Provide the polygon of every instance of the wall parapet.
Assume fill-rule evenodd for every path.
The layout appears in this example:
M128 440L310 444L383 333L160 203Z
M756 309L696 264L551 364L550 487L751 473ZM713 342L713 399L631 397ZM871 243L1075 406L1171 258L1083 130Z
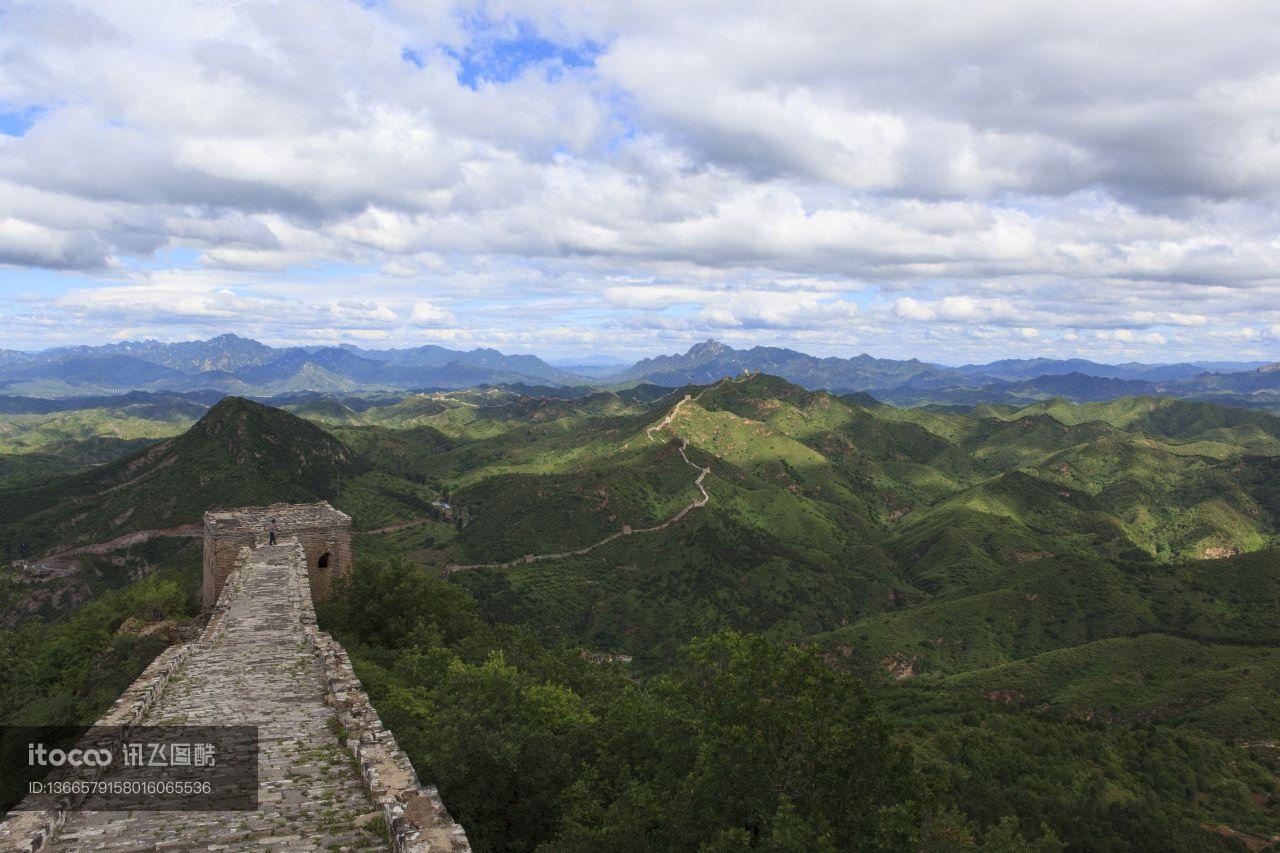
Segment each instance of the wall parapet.
M464 829L450 817L436 786L422 786L407 755L399 746L392 732L386 728L354 671L349 656L339 642L318 627L311 598L308 594L299 601L307 644L320 665L325 683L326 702L333 707L348 749L353 756L370 797L381 809L393 849L399 853L467 853L471 848ZM293 560L292 565L306 573L305 564ZM305 579L294 588L306 589Z
M246 547L241 552L204 629L197 640L164 649L114 702L109 710L94 723L93 727L118 727L116 735L108 742L96 742L97 746L117 750L121 741L147 714L155 705L172 677L179 672L193 652L212 645L225 628L227 611L234 591L242 580L242 569L249 552ZM36 852L46 849L66 822L67 815L82 803L87 794L59 797L52 808L41 811L14 811L0 825L0 844L4 849ZM86 772L86 780L96 780L104 771L96 768Z
M307 651L317 663L324 702L331 707L339 727L338 738L354 757L363 789L380 811L387 827L390 845L398 853L469 853L470 846L463 828L450 818L435 786L422 786L406 754L380 719L340 643L318 628L313 604L310 571L305 542L290 535L273 548L241 546L199 639L164 650L129 687L95 725L123 727L122 738L155 708L166 686L196 652L210 650L233 621L232 604L244 598L249 567L262 565L255 557L263 550L278 556L287 550L287 559L270 563L284 566L286 586L294 619L292 637L303 640ZM81 799L60 800L54 808L45 811L13 812L0 826L0 849L34 852L48 849Z

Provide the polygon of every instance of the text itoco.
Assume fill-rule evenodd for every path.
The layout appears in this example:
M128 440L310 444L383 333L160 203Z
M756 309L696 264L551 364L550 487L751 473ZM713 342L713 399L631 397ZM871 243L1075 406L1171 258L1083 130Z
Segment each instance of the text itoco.
M108 749L82 749L76 748L68 750L56 749L47 749L44 744L28 743L29 766L51 766L60 767L66 765L77 767L102 767L110 765L113 759L112 751Z

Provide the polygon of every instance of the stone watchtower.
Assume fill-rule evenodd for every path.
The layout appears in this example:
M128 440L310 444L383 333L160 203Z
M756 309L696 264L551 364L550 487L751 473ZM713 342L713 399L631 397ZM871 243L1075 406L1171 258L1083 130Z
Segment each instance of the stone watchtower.
M352 522L351 517L335 509L326 501L312 504L279 504L222 511L212 511L204 513L204 534L202 606L213 607L242 547L252 548L267 544L269 524L275 520L279 542L295 536L305 551L313 601L327 596L334 578L347 574L352 564L351 536Z

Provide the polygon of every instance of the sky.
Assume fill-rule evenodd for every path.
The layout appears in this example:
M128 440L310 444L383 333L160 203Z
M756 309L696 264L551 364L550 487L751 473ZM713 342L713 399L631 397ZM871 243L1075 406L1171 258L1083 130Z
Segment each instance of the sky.
M602 352L626 358L682 350L700 340L957 363L1036 355L1148 361L1280 359L1280 3L1180 0L1052 3L693 0L456 3L445 0L163 0L0 0L0 348L28 349L129 339L185 340L232 332L272 343L481 346L562 358Z

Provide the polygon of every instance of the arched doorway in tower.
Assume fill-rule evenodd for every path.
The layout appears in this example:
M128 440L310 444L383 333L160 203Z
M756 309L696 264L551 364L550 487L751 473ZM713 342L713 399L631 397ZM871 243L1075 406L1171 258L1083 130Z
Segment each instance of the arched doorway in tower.
M317 568L329 568L330 556L329 552L325 552L317 559Z

